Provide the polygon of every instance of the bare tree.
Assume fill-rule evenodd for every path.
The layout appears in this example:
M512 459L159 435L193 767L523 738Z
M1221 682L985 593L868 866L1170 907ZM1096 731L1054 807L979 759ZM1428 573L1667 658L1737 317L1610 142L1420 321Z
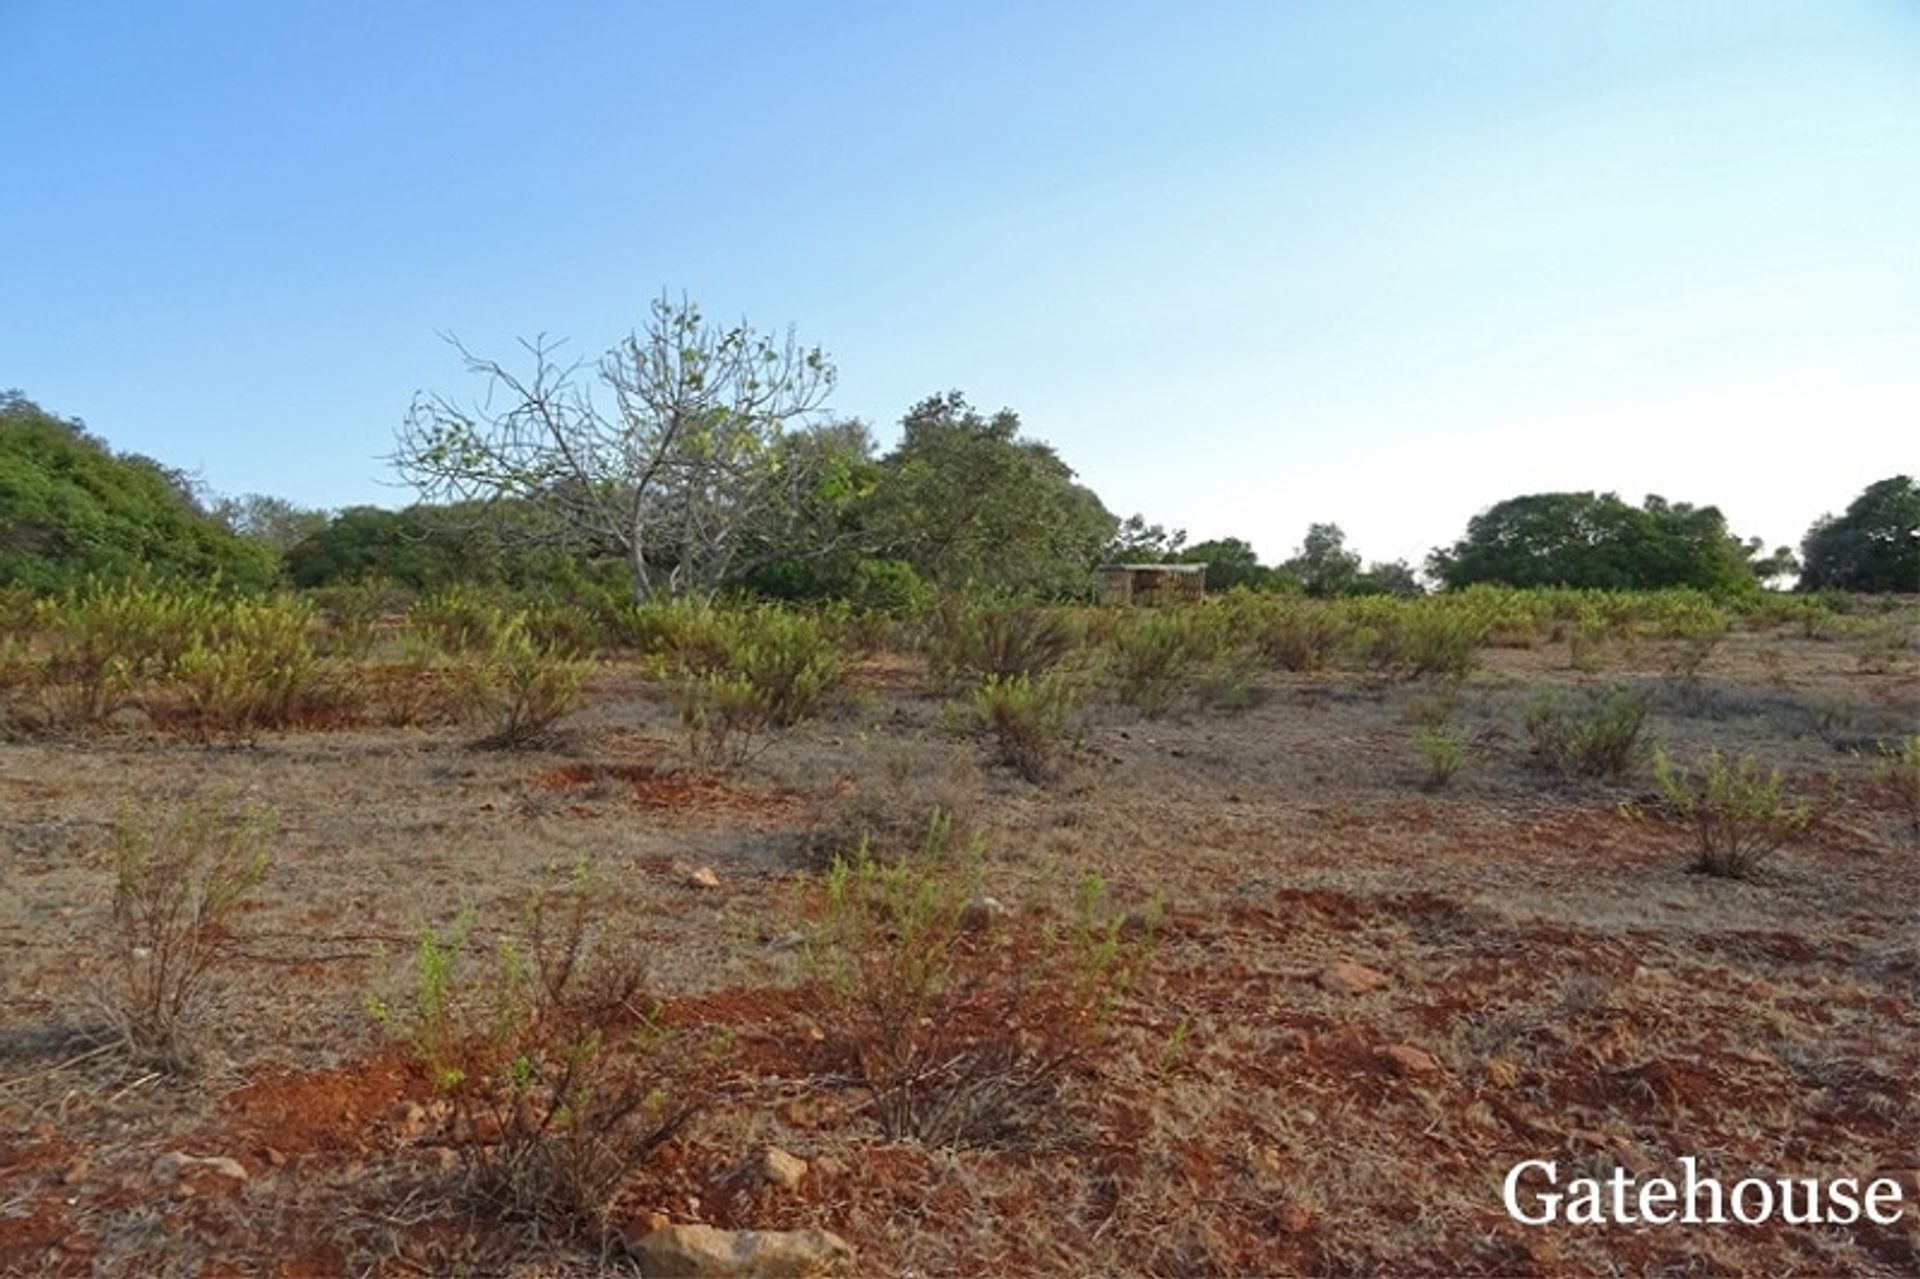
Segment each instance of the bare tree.
M556 358L559 345L543 337L521 343L531 358L531 371L520 375L453 342L470 372L486 380L485 394L471 406L434 393L415 397L393 457L402 475L432 501L522 498L549 516L556 532L625 557L637 597L708 592L745 572L755 531L780 526L806 502L820 450L788 447L788 435L821 414L836 372L820 348L801 346L790 329L782 340L761 334L743 323L724 329L706 323L696 303L663 295L652 302L648 322L588 369L585 360L563 365Z

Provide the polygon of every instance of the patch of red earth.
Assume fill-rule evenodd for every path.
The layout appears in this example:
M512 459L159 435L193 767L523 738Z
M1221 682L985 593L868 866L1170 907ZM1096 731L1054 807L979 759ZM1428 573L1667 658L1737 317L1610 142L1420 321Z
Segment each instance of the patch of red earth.
M662 768L645 764L607 764L579 763L547 770L533 778L535 787L548 793L563 794L581 791L625 790L637 807L650 811L720 816L764 830L795 825L804 819L807 807L799 793L784 789L754 790L736 785L722 771Z
M430 1099L432 1089L416 1064L390 1052L361 1064L320 1071L273 1071L246 1082L228 1095L227 1149L246 1152L257 1167L266 1165L276 1154L328 1153L364 1154L370 1151L383 1123L408 1101Z

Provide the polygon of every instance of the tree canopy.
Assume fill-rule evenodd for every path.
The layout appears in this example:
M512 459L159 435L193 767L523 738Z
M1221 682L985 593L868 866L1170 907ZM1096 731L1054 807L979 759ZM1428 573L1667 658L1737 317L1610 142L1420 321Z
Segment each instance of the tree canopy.
M926 399L905 414L901 442L883 458L867 526L876 545L909 564L924 579L945 586L1043 593L1082 591L1089 585L1089 572L1115 534L1119 522L1047 444L1021 437L1019 416L1004 408L988 418L973 409L959 391Z
M1613 494L1587 491L1537 494L1504 500L1470 520L1465 536L1448 548L1437 549L1429 559L1429 570L1450 589L1483 582L1521 587L1558 586L1604 589L1651 589L1687 587L1713 591L1753 590L1759 581L1753 558L1759 543L1744 543L1729 532L1723 514L1714 506L1697 507L1650 496L1637 508Z
M59 590L93 577L112 578L145 572L164 577L215 578L244 590L266 587L277 577L277 560L269 548L241 539L202 509L184 477L144 457L115 453L78 423L52 415L15 391L0 395L0 584Z
M1920 487L1911 476L1897 475L1869 485L1847 508L1842 517L1825 516L1811 527L1802 544L1801 589L1834 589L1868 592L1920 592Z

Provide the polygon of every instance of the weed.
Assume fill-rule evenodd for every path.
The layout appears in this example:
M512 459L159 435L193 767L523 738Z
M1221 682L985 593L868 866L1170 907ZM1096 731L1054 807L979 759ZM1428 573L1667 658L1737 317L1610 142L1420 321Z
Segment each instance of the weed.
M1810 804L1787 794L1779 768L1764 772L1751 756L1730 765L1718 751L1711 752L1690 768L1677 763L1662 750L1654 755L1654 776L1669 809L1693 829L1697 847L1695 869L1714 876L1749 878L1767 858L1809 825L1814 814Z
M465 914L445 936L425 928L398 1004L376 995L367 1002L373 1017L419 1059L451 1111L453 1145L462 1161L469 1191L488 1206L543 1223L580 1228L600 1226L626 1178L707 1105L728 1039L705 1043L670 1028L646 993L647 964L630 928L614 926L587 874L577 870L564 887L540 890L527 909L518 938L501 941L489 961L472 957L473 916Z
M261 847L271 820L266 815L239 812L206 803L186 807L159 823L123 815L114 827L111 846L114 876L107 980L102 1000L110 1022L125 1046L138 1059L169 1070L188 1070L200 1060L196 1039L210 985L226 956L231 919L265 874L270 857Z

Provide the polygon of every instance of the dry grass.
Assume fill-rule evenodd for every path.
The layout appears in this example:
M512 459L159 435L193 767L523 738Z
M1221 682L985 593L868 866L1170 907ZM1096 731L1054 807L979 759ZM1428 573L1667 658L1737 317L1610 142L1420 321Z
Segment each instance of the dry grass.
M1548 1273L1908 1274L1920 1267L1913 1225L1840 1231L1525 1230L1504 1217L1498 1180L1517 1159L1547 1157L1578 1173L1669 1165L1686 1153L1722 1174L1858 1175L1912 1166L1919 1146L1920 957L1902 877L1913 853L1899 791L1873 776L1878 751L1835 748L1849 733L1892 741L1914 731L1920 679L1909 667L1862 671L1851 648L1785 630L1729 633L1698 672L1699 696L1664 697L1672 658L1657 639L1609 652L1604 679L1652 696L1643 736L1682 758L1753 755L1824 811L1754 882L1689 875L1686 833L1620 815L1645 780L1601 790L1544 785L1530 757L1524 707L1543 688L1576 699L1588 682L1559 645L1490 648L1448 712L1472 732L1475 766L1432 794L1409 787L1408 719L1428 719L1420 691L1319 671L1262 674L1259 700L1240 717L1090 718L1081 766L1047 789L974 765L968 750L944 741L924 670L868 670L859 718L770 732L764 753L731 775L679 773L675 712L638 670L601 665L569 739L520 753L472 752L460 725L265 734L252 750L214 749L155 734L0 744L0 955L1 1270L128 1275L281 1265L290 1273L595 1273L604 1254L472 1212L448 1185L449 1146L432 1078L370 1026L362 1007L381 953L409 954L423 918L445 937L465 906L475 911L474 955L493 956L555 864L585 863L622 894L609 908L616 933L644 947L664 1024L734 1040L716 1103L604 1196L607 1262L617 1265L621 1233L654 1212L726 1226L829 1228L853 1241L867 1273L1337 1274ZM972 883L1015 908L987 970L1035 983L1047 969L1015 962L1074 916L1069 883L1098 872L1116 910L1165 899L1151 961L1110 1009L1099 1044L1023 1099L991 1140L942 1145L890 1139L805 979L810 919L792 912L820 889L814 847L915 850L935 807L966 831ZM282 814L274 870L243 903L226 973L235 997L208 1010L227 1068L188 1086L145 1083L112 1053L88 1058L60 1033L83 971L110 932L113 875L85 855L136 794L171 804L208 787L234 787ZM153 1155L171 1149L234 1157L255 1174L245 1187L169 1191L150 1182ZM750 1155L768 1143L812 1161L801 1188L781 1192L750 1175ZM1339 996L1315 976L1341 958L1387 973L1384 990ZM1381 1051L1398 1044L1432 1055L1438 1070L1408 1075ZM1847 706L1850 726L1824 736L1806 725L1822 706ZM1045 1000L1020 1001L1021 1030L1043 1033Z

